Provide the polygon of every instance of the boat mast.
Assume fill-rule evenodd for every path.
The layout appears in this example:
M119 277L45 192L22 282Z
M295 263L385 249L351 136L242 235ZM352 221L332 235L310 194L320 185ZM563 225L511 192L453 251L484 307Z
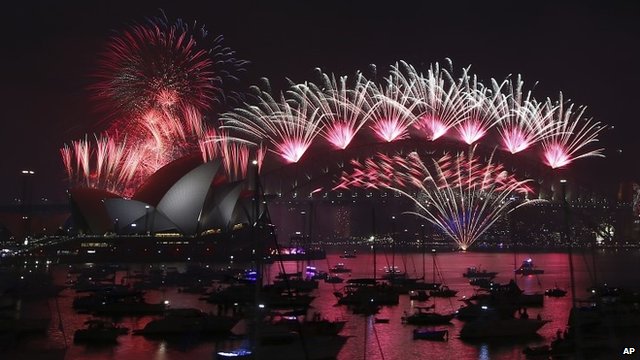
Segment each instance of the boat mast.
M425 260L425 224L421 224L421 235L422 265L422 277L423 281L426 281Z
M376 271L377 263L376 248L375 243L376 229L375 210L375 206L373 203L373 199L372 202L372 214L371 212L372 220L372 233L371 237L373 254L373 278L374 284L376 281Z
M253 186L254 188L252 202L251 231L252 240L254 244L254 258L256 275L256 279L254 293L254 320L252 335L253 335L252 348L253 353L256 359L260 359L259 352L260 348L259 344L260 340L260 323L262 319L261 314L261 306L260 295L263 275L262 266L262 258L263 254L261 240L258 235L260 211L259 196L260 190L259 169L257 160L252 161L254 169L254 181Z
M562 234L563 234L564 241L568 246L568 257L569 263L572 303L572 307L575 308L576 306L575 281L574 274L574 268L572 256L572 244L570 239L569 228L569 206L568 202L566 198L566 180L561 178L562 202L564 215L563 228Z
M570 213L569 205L567 200L566 191L566 180L561 178L562 201L564 217L562 234L565 242L568 244L568 251L570 274L570 280L572 304L571 312L575 311L574 322L571 326L575 328L574 339L574 343L576 351L577 359L583 359L582 338L582 331L579 311L576 307L577 302L576 300L575 285L574 268L572 256L572 245L570 237L569 217Z
M396 218L394 214L391 218L392 222L391 223L391 234L392 250L392 254L391 271L389 275L391 276L391 279L395 279L395 249L396 235L395 237L396 231Z

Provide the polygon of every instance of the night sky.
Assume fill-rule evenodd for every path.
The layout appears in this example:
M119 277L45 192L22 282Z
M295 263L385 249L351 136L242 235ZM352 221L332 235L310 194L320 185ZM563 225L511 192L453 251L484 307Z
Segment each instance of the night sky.
M96 126L102 118L88 92L98 55L114 31L158 14L161 7L171 19L180 18L206 25L211 33L224 35L227 45L235 49L239 57L251 61L246 79L248 85L265 75L277 84L288 77L296 81L312 80L314 67L342 74L351 74L375 62L380 70L401 59L418 67L451 57L457 69L469 65L481 79L503 79L510 74L522 74L528 87L538 82L535 89L536 98L557 97L559 90L575 103L588 106L587 115L614 127L601 137L606 148L607 160L592 158L578 161L575 171L581 171L586 181L640 180L640 167L636 156L640 153L638 105L640 76L640 1L604 1L600 4L561 1L497 2L473 1L446 1L446 5L428 1L405 2L343 1L248 2L240 1L161 2L157 1L35 1L3 6L2 77L0 150L3 155L0 168L0 204L9 204L21 191L20 169L36 170L33 186L34 200L44 196L55 202L64 202L64 174L58 151L63 143L102 130Z

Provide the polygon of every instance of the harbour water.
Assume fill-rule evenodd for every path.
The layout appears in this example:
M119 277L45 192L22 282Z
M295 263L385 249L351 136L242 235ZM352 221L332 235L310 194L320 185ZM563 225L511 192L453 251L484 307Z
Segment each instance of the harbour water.
M437 276L435 281L442 281L451 288L459 291L456 297L431 299L427 302L411 301L407 295L401 295L398 306L384 306L378 315L367 317L353 314L344 306L338 306L334 292L341 289L345 284L330 284L320 281L319 289L314 291L313 311L328 319L344 319L348 321L341 334L350 337L337 358L341 360L370 359L402 360L415 359L525 359L522 351L525 347L547 344L556 336L557 330L565 330L571 306L570 275L567 253L494 253L469 251L436 253L435 262L442 277ZM506 283L513 279L527 293L541 292L556 285L569 291L568 296L556 298L545 297L543 307L528 309L529 316L552 320L538 331L539 337L517 341L467 342L458 338L463 323L455 318L450 325L437 326L450 332L449 340L444 342L414 340L412 336L414 326L401 323L401 317L405 311L412 313L414 307L435 304L436 312L455 312L463 303L458 299L473 296L475 289L462 274L470 265L498 272L495 282ZM156 340L130 334L119 337L116 345L96 346L72 344L73 332L82 327L90 315L77 313L71 306L76 292L68 287L60 293L57 302L51 299L47 303L53 316L47 336L32 336L19 340L15 347L48 349L68 346L65 359L133 360L148 359L169 360L212 359L215 349L227 348L234 344L231 340L183 336L172 341ZM640 286L640 273L637 269L640 262L640 250L618 251L609 250L591 254L574 254L576 297L586 298L595 278L598 283L637 291ZM420 253L389 254L379 252L377 256L377 276L381 276L383 267L394 264L414 278L422 276L424 259L425 279L430 282L433 278L434 261L430 252L425 257ZM346 279L373 276L373 255L360 251L355 258L339 258L340 252L328 253L326 260L317 260L310 263L320 270L326 270L340 262L353 271L349 274L339 274ZM216 306L199 299L199 295L184 293L173 287L146 291L146 300L152 303L168 300L171 307L195 307L207 312L216 312ZM514 276L514 263L518 264L531 257L538 268L545 269L542 275ZM143 316L114 319L121 325L131 329L142 329L153 317ZM68 278L68 267L60 265L51 266L56 283L64 284ZM151 267L158 268L161 264L128 264L129 272L147 270ZM284 262L286 272L301 271L308 263ZM281 264L275 262L264 272L270 280L281 271ZM180 271L187 267L185 263L163 264ZM121 282L126 273L120 270L116 276L116 282ZM389 319L389 323L375 323L375 317ZM62 323L62 329L57 320L58 312Z

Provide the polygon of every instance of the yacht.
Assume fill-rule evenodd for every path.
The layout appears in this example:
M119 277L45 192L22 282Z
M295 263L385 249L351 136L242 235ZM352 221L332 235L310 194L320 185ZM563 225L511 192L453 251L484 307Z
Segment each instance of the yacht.
M471 279L484 278L492 279L493 278L497 275L497 272L490 272L485 269L481 270L478 268L474 266L467 268L466 272L463 273L463 277L466 277Z
M115 343L119 335L123 335L128 333L128 329L114 325L113 323L100 320L89 320L85 323L86 327L83 329L78 329L74 334L74 342L79 343Z
M329 272L334 273L347 273L351 272L351 269L347 268L346 267L344 263L339 263L334 266L330 268L329 267Z
M515 273L519 275L532 275L543 274L544 270L537 268L536 267L533 262L531 258L526 259L528 260L523 261L523 262L519 268L515 270Z
M240 320L238 318L225 316L218 316L205 313L198 309L192 308L179 308L166 311L164 317L153 320L146 324L143 329L133 331L135 335L155 336L174 335L199 333L204 334L220 335L229 334L234 325Z
M454 313L446 314L439 314L434 311L434 305L426 307L415 307L416 311L411 315L405 314L402 318L402 322L413 325L440 325L449 323L455 315Z

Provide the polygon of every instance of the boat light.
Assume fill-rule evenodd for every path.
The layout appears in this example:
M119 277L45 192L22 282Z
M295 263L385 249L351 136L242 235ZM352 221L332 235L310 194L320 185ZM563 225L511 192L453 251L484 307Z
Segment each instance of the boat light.
M482 307L481 305L481 309L483 310L487 310L488 308L488 307L483 305Z

